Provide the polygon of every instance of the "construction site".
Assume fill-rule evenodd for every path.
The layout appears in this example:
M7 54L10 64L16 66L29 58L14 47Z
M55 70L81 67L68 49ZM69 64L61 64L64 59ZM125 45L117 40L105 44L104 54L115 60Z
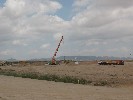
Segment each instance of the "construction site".
M1 61L0 64L0 69L1 73L3 71L7 72L9 71L19 73L19 72L30 73L36 73L46 75L46 74L59 76L60 77L65 76L74 77L80 79L85 79L86 81L90 81L90 84L93 85L100 85L115 86L120 85L133 84L133 71L132 73L133 67L133 61L131 60L109 60L99 60L85 61L71 60L67 60L66 61L65 56L63 60L56 60L56 57L60 47L61 46L64 39L64 37L62 36L53 55L53 56L50 61L40 61L34 60L36 61L31 60L11 61ZM100 84L103 82L105 84Z
M66 61L65 56L63 60L56 60L56 57L64 37L62 36L56 49L50 61L32 61L28 60L14 61L1 61L0 64L0 75L6 75L4 76L0 76L0 84L5 81L10 81L10 76L14 76L16 85L12 85L15 83L8 84L1 85L0 87L4 92L0 94L0 100L18 100L16 99L22 100L26 100L29 96L25 96L26 94L31 95L33 95L33 93L39 93L31 97L30 95L30 100L33 100L33 98L37 98L35 100L43 100L43 98L45 98L49 99L49 95L51 99L60 100L66 100L67 98L73 100L77 99L84 100L87 98L91 98L93 100L121 100L123 97L123 100L132 100L133 98L133 94L132 96L133 90L133 61L131 60L99 60L85 61L71 60L67 60ZM23 87L21 92L14 90L14 88L19 88L19 85ZM93 94L98 95L98 97L90 97L92 92L91 93L92 90L96 93ZM17 91L12 93L8 92L3 88L8 86L8 90L9 91ZM105 94L104 90L105 91L109 92L107 93L108 97L105 98L103 94L101 93ZM27 80L25 79L21 80L15 77L29 78ZM25 95L21 98L19 98L16 96L21 94ZM28 92L24 92L27 86L27 91L31 89L32 90ZM122 93L119 96L115 95L119 92L116 91L121 91L118 93ZM44 92L44 90L47 90L45 94L38 94ZM82 89L82 93L80 92L81 88L87 88L83 90ZM11 88L13 89L9 88L9 84L13 87ZM69 88L73 88L70 93ZM113 98L113 97L117 99L110 99L108 98ZM30 79L37 79L35 80L28 80ZM77 94L81 94L81 96L78 96ZM37 95L41 98L39 99L38 99ZM62 97L60 94L63 92ZM8 97L4 95L10 95ZM9 97L13 95L15 96L13 97ZM52 90L53 87L55 91ZM71 95L72 90L73 91L72 95ZM126 89L126 92L121 92L124 91L125 91ZM17 83L18 85L17 87L16 87ZM93 89L90 88L94 87ZM44 84L44 86L41 85ZM39 81L42 80L44 81ZM105 87L100 87L103 86ZM36 89L35 91L33 90ZM37 91L39 92L34 92ZM124 94L127 93L126 95ZM101 98L103 99L98 99Z

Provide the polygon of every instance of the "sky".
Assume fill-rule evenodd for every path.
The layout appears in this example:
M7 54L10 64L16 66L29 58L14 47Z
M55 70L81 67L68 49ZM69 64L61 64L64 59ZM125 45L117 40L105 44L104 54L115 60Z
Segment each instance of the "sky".
M12 58L19 59L24 60L22 59L44 58L48 58L52 57L57 47L62 35L64 36L64 41L61 45L57 54L57 56L104 56L127 57L131 57L133 53L133 0L0 0L0 59L8 59Z

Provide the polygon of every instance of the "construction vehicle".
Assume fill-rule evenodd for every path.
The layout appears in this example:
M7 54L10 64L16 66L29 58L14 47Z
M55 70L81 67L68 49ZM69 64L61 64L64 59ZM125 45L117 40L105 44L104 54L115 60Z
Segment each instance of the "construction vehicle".
M55 59L56 56L60 46L64 38L62 37L64 36L62 36L60 41L56 49L52 58L52 61L48 64L53 65L57 65L58 63Z
M107 60L103 61L99 61L98 64L101 65L124 65L124 61L122 60L111 60L105 61Z

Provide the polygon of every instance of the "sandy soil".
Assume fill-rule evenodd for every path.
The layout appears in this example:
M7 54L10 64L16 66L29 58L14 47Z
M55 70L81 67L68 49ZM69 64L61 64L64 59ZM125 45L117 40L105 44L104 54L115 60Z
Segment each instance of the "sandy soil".
M38 66L30 65L22 66L24 65L18 66L19 65L13 66L1 66L0 68L3 69L10 69L21 72L35 72L43 74L50 74L62 76L64 75L69 76L73 76L79 78L83 78L87 80L92 81L93 83L101 81L107 81L109 85L114 86L126 85L129 86L133 84L133 62L125 62L125 65L99 65L95 62L83 62L78 65L73 64L75 63L63 64L54 66L48 65Z
M101 87L97 86L81 85L77 84L77 85L69 83L53 82L48 81L31 79L17 78L9 76L2 76L1 74L0 79L0 100L133 100L133 86L127 87L114 87L116 88L108 87Z

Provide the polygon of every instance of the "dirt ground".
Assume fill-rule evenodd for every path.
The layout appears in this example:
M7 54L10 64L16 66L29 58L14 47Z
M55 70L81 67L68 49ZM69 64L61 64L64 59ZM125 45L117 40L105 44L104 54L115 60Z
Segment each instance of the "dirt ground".
M92 81L92 84L88 85L84 85L68 83L58 82L54 82L42 80L18 78L9 76L6 76L0 75L0 100L133 100L133 62L126 62L125 65L99 65L95 62L82 62L78 65L73 64L72 62L68 64L55 65L57 66L47 65L38 66L24 65L4 66L0 66L0 69L12 70L18 72L35 72L43 74L49 74L63 76L73 76L79 78L84 78L84 79ZM92 85L96 82L101 82L99 81L104 81L108 82L108 86L94 86Z
M86 85L74 84L68 83L56 82L41 80L32 79L22 78L18 78L10 76L4 76L0 75L0 100L133 100L133 86L116 87L112 88L113 87L94 86Z
M54 65L46 65L38 66L30 65L22 66L24 65L7 66L1 66L0 68L3 69L11 69L20 72L35 72L43 74L49 74L63 76L73 76L79 78L83 78L89 81L92 81L92 85L93 84L97 83L101 81L106 81L108 84L109 85L113 87L124 85L129 86L133 84L133 62L125 62L125 65L99 65L95 62L82 62L78 64L80 65L76 65L72 62L68 64Z

